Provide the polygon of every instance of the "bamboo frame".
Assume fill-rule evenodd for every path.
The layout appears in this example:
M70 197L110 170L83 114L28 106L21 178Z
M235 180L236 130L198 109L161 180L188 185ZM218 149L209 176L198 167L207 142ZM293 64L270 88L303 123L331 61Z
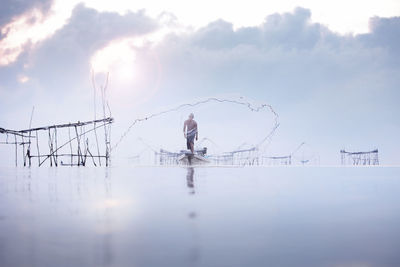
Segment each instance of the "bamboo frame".
M0 134L6 134L6 140L0 144L8 144L15 145L15 166L18 166L18 146L22 147L23 166L32 166L32 158L37 158L38 166L42 166L47 160L50 166L86 166L88 157L90 157L94 166L101 166L102 158L108 167L110 160L110 141L111 125L114 121L112 117L105 118L89 121L54 125L20 130L12 130L0 128ZM48 153L41 154L40 151L39 139L40 133L47 133L47 149ZM104 128L104 147L105 149L104 154L100 154L99 141L96 131L100 127ZM94 140L97 150L97 155L93 155L89 147L90 140L87 135L94 131ZM66 134L69 137L65 143L59 143L59 131L68 130ZM36 152L31 145L33 140L36 144ZM77 149L74 152L73 144L76 140ZM62 149L69 144L69 152ZM14 136L13 141L8 140L9 135ZM60 159L68 159L70 163L65 163ZM71 135L71 129L75 132L75 136ZM90 126L87 131L86 126ZM98 164L95 163L97 158Z

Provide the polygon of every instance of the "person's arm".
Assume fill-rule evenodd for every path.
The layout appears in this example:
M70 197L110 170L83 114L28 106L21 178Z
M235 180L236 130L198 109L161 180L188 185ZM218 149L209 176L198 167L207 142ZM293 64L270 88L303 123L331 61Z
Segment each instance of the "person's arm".
M196 142L198 139L198 127L196 122Z
M186 139L186 131L185 131L187 124L186 126L186 121L184 122L183 131L184 136Z

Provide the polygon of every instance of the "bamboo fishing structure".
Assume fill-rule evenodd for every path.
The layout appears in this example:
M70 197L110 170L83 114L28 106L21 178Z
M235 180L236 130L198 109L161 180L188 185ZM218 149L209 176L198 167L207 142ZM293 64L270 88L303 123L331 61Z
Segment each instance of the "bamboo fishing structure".
M341 159L341 164L344 165L379 165L379 162L378 149L375 149L371 151L361 152L353 152L345 151L343 148L341 151L340 149Z
M0 142L0 144L7 144L15 146L15 166L18 166L18 154L22 155L22 162L23 166L32 166L34 157L36 158L38 166L41 166L47 162L52 166L85 166L91 161L94 166L105 164L105 166L109 166L110 162L111 140L110 128L113 121L112 117L89 121L54 125L27 129L23 130L13 130L0 128L0 134L5 135L5 140ZM93 138L97 136L96 132L100 128L104 128L105 132L103 145L100 145L98 138ZM92 153L91 146L97 148L97 154ZM38 140L42 136L47 137L47 147L45 140ZM104 153L100 153L100 146L102 146Z

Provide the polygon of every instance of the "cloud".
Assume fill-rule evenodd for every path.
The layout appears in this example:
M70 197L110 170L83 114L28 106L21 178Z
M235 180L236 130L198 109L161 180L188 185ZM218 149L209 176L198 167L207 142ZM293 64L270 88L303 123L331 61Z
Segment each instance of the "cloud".
M54 122L69 120L91 119L92 106L87 104L92 102L92 87L90 82L91 74L90 58L96 51L114 40L127 37L141 36L153 31L158 28L157 20L149 18L143 11L129 12L123 15L112 12L101 12L78 4L74 9L70 18L64 26L49 37L23 52L15 63L0 68L0 76L4 81L0 88L3 96L7 96L8 101L2 104L4 124L11 123L11 128L26 127L25 123L20 123L13 118L17 114L29 114L33 105L37 106L36 111L37 119L47 124L46 120Z
M398 106L400 77L399 56L399 18L371 18L371 33L359 35L341 35L331 31L328 27L311 21L311 11L303 8L297 8L293 12L268 15L259 26L234 28L232 23L222 20L212 22L200 29L187 32L171 33L154 46L146 46L135 50L135 59L140 69L140 75L150 81L157 70L156 65L160 66L158 90L151 99L143 99L143 105L122 106L121 101L134 102L129 96L119 102L117 97L111 105L119 124L114 131L116 138L138 111L142 114L196 98L236 93L271 104L280 115L281 125L272 144L270 153L285 154L304 141L313 146L321 156L321 162L338 163L338 151L342 148L358 150L367 150L377 147L384 152L382 162L396 163L397 152L400 148L396 140L400 129L399 122L395 115L399 112ZM15 85L22 91L31 86L38 96L34 99L25 101L27 115L33 102L43 103L50 98L51 102L42 105L43 110L61 109L59 102L65 102L67 113L76 113L76 116L91 113L90 59L95 52L114 41L128 37L143 36L156 31L160 25L157 19L148 18L143 11L121 15L110 12L100 12L78 4L66 25L31 51L24 54L15 65L0 69L0 77L6 80L1 86L9 88ZM215 113L227 124L238 126L255 119L247 113L228 113L221 107L213 106L211 111L206 108L196 113L200 119L202 113ZM202 121L201 124L213 125L205 136L212 139L222 131L220 121ZM18 104L2 106L1 110L9 113L18 108ZM254 132L263 131L266 126L255 122ZM129 85L136 90L149 90L146 86ZM50 114L59 120L63 115ZM230 114L235 114L234 118L226 118ZM19 84L17 79L27 81ZM111 87L115 82L111 78Z
M72 15L67 24L50 38L37 47L32 53L29 65L33 66L30 72L40 80L45 81L48 86L55 86L59 84L65 84L78 83L90 76L90 59L95 52L114 40L126 37L140 36L154 31L158 26L156 21L146 16L143 10L135 13L129 12L124 15L120 15L112 12L99 12L94 9L88 8L83 5L77 5L73 11Z
M283 46L290 49L290 48L309 49L314 47L322 38L324 33L329 31L317 23L311 23L311 11L303 8L296 8L294 13L286 13L282 15L278 14L274 14L267 17L261 28L262 32L263 42L270 46L278 45L279 46Z
M232 48L241 45L249 45L267 48L279 47L289 49L310 49L329 38L333 39L336 35L324 26L317 23L311 23L311 12L303 8L296 8L293 13L275 14L267 16L264 22L260 26L252 27L246 27L240 28L234 31L233 24L222 20L215 21L205 27L200 29L192 35L190 44L197 46L211 49Z
M288 98L298 98L300 92L291 89L294 85L303 84L308 80L315 80L315 75L321 68L321 62L329 68L335 68L333 58L345 52L340 50L334 51L335 47L339 47L341 42L346 42L346 38L336 35L323 26L310 22L310 11L298 7L293 13L277 14L268 16L263 24L257 27L247 27L234 30L232 24L221 20L213 22L189 35L171 36L161 43L157 52L168 67L166 77L174 77L176 72L186 71L185 79L189 88L195 83L190 82L201 76L205 81L200 84L211 83L205 87L213 89L217 86L221 90L239 90L249 87L262 88L269 87L276 97L281 97L283 89L292 91ZM306 64L311 66L307 69L303 68ZM177 74L180 80L183 75ZM330 78L325 76L324 81ZM339 67L336 71L340 71Z
M54 0L17 0L19 1L11 0L3 0L1 4L0 13L0 29L4 25L8 23L13 19L29 10L37 9L44 13L49 10ZM0 34L0 39L2 37Z
M184 35L172 35L159 45L157 51L170 73L166 77L174 77L175 73L183 72L194 75L187 79L189 84L199 74L203 79L206 74L210 84L223 83L225 88L254 87L259 89L269 87L265 91L271 90L281 98L284 91L291 92L286 97L300 99L302 95L307 94L311 89L330 91L326 88L335 83L348 82L374 71L388 63L385 55L393 52L388 50L389 45L396 45L396 37L390 37L394 40L384 41L380 29L363 36L341 35L332 32L324 26L310 21L311 11L298 7L293 13L275 14L266 17L265 22L257 27L247 27L234 30L232 24L221 20L216 21L190 34ZM388 37L397 32L399 28L387 29ZM380 49L371 48L372 43Z
M400 45L400 17L384 18L375 17L370 19L370 26L371 32L370 36L373 38L369 39L375 43L375 44L379 45L383 45L387 46L391 48L398 48Z
M231 23L220 20L210 23L205 27L186 35L171 35L156 49L165 73L163 83L165 96L173 95L179 98L187 98L193 95L205 95L235 92L265 100L276 108L282 115L283 120L276 144L281 145L276 151L283 151L282 147L287 146L287 151L298 142L306 141L332 151L338 150L342 147L367 150L376 146L388 150L387 154L395 155L395 150L391 148L382 131L376 129L391 129L400 127L391 114L398 111L398 106L393 99L398 99L400 95L397 89L400 82L399 65L392 64L394 60L398 61L398 52L393 50L398 46L398 18L371 19L372 31L364 35L342 35L334 33L324 26L310 21L311 11L298 7L293 13L275 14L267 16L263 24L257 27L247 27L234 30ZM389 140L395 140L394 134ZM334 153L330 160L334 161Z
M400 54L399 50L400 44L400 17L384 18L374 17L369 20L370 33L366 34L359 35L358 38L362 43L372 48L379 48L384 49L388 52L388 56L392 58L394 64L399 64Z

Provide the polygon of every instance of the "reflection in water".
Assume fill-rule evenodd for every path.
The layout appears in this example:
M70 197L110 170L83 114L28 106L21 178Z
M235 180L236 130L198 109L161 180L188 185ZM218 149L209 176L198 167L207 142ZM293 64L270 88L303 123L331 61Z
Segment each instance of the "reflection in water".
M400 168L175 168L50 168L12 169L0 168L0 266L141 266L152 267L165 266L184 267L207 266L235 267L250 266L399 266L400 258L398 251L400 236L399 226L400 220Z
M192 211L194 212L189 212L188 217L191 219L195 219L197 216L196 212Z
M114 261L113 244L113 231L114 233L113 224L113 216L116 208L119 204L117 200L113 199L112 194L111 178L109 175L109 169L106 167L104 179L101 180L104 182L104 191L105 199L99 206L102 213L103 220L101 222L102 228L101 226L98 233L99 237L98 245L100 246L96 250L96 254L101 253L95 257L99 262L96 263L96 265L105 266L112 266Z
M190 195L194 195L195 193L194 176L194 169L193 167L189 167L188 169L187 167L187 176L186 174L187 187L190 189L189 193ZM195 219L197 217L197 213L194 211L192 211L188 213L188 217L191 219Z
M187 167L187 176L186 174L187 186L190 190L191 188L190 194L195 194L194 181L194 169L193 167L189 167L188 169Z
M113 258L114 258L112 246L113 244L113 228L112 223L113 225L112 219L113 207L106 207L103 214L104 218L101 229L98 230L99 240L96 242L98 246L95 251L96 255L95 259L97 260L96 265L105 266L111 266L113 263Z
M188 249L189 249L187 259L190 265L191 266L195 266L199 263L200 258L199 235L197 225L195 220L197 217L197 213L193 208L195 207L191 207L192 209L188 214L188 218L192 221L191 225L192 239L193 243L192 244ZM189 189L189 195L193 196L193 198L195 194L194 173L194 168L190 166L187 170L186 180L188 189Z
M111 180L107 170L92 173L86 170L82 170L85 175L81 175L80 169L30 169L16 169L10 174L0 172L0 229L6 230L0 233L0 248L6 248L5 252L0 250L0 266L45 266L35 262L46 260L48 252L54 257L60 254L57 246L51 249L52 253L48 251L48 247L42 240L51 240L63 250L62 244L79 243L81 239L88 243L93 242L92 249L86 251L79 245L69 251L64 251L65 255L79 255L71 258L71 262L79 262L87 257L94 259L95 266L112 266L115 258L113 244L115 213L118 208L118 200L113 199ZM15 251L23 251L23 257L14 257ZM91 228L95 230L95 235L89 235ZM81 228L79 235L73 231ZM38 221L42 223L31 223ZM10 224L14 219L14 223Z

